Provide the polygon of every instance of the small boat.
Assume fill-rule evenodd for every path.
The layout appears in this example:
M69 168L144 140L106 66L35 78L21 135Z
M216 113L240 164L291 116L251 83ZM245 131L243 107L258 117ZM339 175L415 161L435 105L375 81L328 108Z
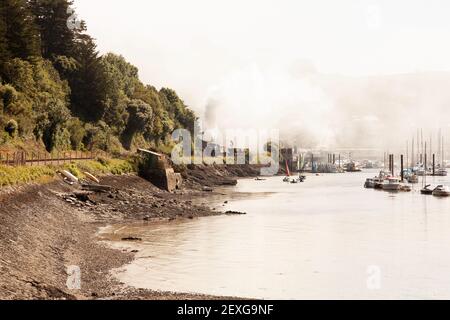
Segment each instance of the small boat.
M450 196L450 188L448 186L440 185L434 189L434 190L432 194L433 196L442 197L446 197Z
M413 174L409 176L408 177L407 179L408 183L414 184L419 182L418 176L414 174Z
M400 185L400 181L398 178L390 177L392 178L388 178L387 182L384 183L382 187L384 189L382 190L391 191L396 191L400 190L401 184Z
M440 169L435 172L436 177L437 176L447 176L448 174L447 170L443 168Z
M420 168L416 171L416 175L419 176L424 176L426 175L426 171L422 168Z
M428 195L432 195L435 188L434 188L430 185L426 185L425 187L420 190L421 194Z
M76 183L80 182L78 181L80 180L68 171L67 170L63 170L59 172L65 177L63 178L65 178L71 182Z
M345 171L348 172L361 172L362 170L358 167L356 163L352 161L353 162L349 162L346 166L346 167Z
M364 188L375 188L375 179L371 178L367 178L364 185Z
M259 177L258 177L254 179L257 181L264 181L267 180Z
M285 162L286 177L283 180L283 182L290 182L291 180L291 176L287 160Z
M400 187L400 191L407 192L411 192L412 190L411 186L407 185L401 185Z
M299 183L299 180L295 179L293 179L289 182L292 184L296 184Z
M84 172L85 176L92 181L98 184L100 183L100 180L96 177L90 173L88 172Z

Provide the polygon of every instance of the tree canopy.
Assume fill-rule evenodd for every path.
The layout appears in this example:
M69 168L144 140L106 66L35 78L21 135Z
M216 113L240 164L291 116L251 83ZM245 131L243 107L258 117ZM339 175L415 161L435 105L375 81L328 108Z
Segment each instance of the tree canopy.
M94 39L87 34L86 23L74 21L73 0L1 0L0 5L0 133L0 144L9 141L33 139L41 143L47 150L88 149L99 148L108 151L117 151L139 147L155 147L164 146L173 130L177 128L186 128L193 130L196 117L174 90L167 88L157 89L140 81L137 68L127 61L123 56L112 53L100 55Z

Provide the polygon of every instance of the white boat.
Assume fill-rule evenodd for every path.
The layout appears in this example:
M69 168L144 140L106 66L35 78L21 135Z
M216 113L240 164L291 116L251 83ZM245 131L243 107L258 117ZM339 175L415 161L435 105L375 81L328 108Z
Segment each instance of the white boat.
M448 174L447 170L443 168L438 170L435 173L436 176L447 176Z
M413 191L412 190L412 187L408 185L401 185L400 187L400 191L409 192Z
M424 176L426 175L426 171L423 169L421 168L417 170L416 173L417 176Z
M63 178L65 178L71 182L74 183L78 183L79 181L80 180L68 171L67 170L63 170L59 172L65 177Z
M392 177L387 179L387 183L386 181L382 186L383 190L390 191L398 191L401 187L400 181L398 178L394 178Z
M100 180L96 177L90 173L85 171L84 173L87 178L94 182L98 184L100 183Z
M433 196L442 197L446 197L450 196L450 188L448 186L440 185L436 187L433 192Z

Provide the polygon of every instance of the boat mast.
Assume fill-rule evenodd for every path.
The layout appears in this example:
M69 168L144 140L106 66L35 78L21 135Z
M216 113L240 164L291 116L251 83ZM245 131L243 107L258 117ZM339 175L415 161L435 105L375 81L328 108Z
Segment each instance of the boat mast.
M430 149L428 161L431 161L433 155L432 150L432 133L430 133L430 145L429 147Z
M424 167L424 180L423 187L426 186L427 172L427 162L425 159L424 164L425 162ZM425 157L426 159L427 150L427 146L425 141Z
M420 156L422 164L424 163L424 146L423 135L423 131L424 130L420 129L421 145L421 151L420 149L421 156Z
M441 138L442 138L441 132L442 133L441 129L439 129L438 132L438 152L437 156L439 161L441 158L442 142Z
M418 164L420 161L420 142L419 129L417 129L417 143L416 141L417 147L417 151L416 149L417 154L417 158L416 160Z
M409 165L409 141L406 141L406 162L408 168Z

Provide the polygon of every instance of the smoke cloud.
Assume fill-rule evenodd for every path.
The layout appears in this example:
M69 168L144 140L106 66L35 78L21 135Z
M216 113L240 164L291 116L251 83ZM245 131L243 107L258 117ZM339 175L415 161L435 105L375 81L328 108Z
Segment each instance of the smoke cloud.
M224 130L229 128L278 129L285 144L306 148L320 149L361 148L397 151L406 149L406 140L411 141L418 128L423 128L425 141L429 141L432 134L437 149L437 134L439 128L443 128L443 133L450 123L450 91L446 88L450 81L450 73L436 72L364 77L353 77L321 74L309 61L301 61L288 68L262 68L255 64L232 72L209 90L205 111L205 128Z

